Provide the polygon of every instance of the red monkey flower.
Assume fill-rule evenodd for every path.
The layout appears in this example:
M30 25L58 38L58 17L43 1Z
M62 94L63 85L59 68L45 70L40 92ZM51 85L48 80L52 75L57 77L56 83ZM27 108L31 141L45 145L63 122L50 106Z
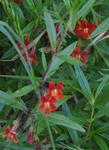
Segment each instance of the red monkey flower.
M57 107L55 106L56 100L57 99L47 96L49 95L45 95L41 97L41 102L39 106L38 107L39 110L43 110L46 115L50 114L51 111L56 111Z
M10 126L6 126L4 129L3 134L2 132L2 137L8 139L6 140L11 141L15 143L18 143L18 140L16 130L18 125L17 121L14 121L12 128Z
M57 85L53 84L55 83L51 81L49 84L47 92L41 97L41 102L38 107L39 110L43 110L46 115L50 114L51 111L56 111L57 110L56 103L58 100L63 98L64 96L63 91L62 91L64 87L62 83L63 82L59 82Z
M80 36L84 39L88 39L88 38L90 35L96 28L97 27L95 23L91 23L87 21L81 20L83 21L79 21L76 25L74 30L78 37L79 36Z
M8 125L7 127L6 125L2 134L3 139L4 138L7 138L9 133L10 133L11 129L12 128Z
M76 47L73 51L71 55L72 56L83 62L83 63L87 63L88 61L88 56L87 58L88 52L89 51L85 50L81 51L80 47Z
M27 56L26 52L23 50L23 49L22 45L18 42L17 41L17 45L19 49L20 49L23 54L24 58L26 61L26 62L30 63L29 62L32 64L33 64L37 65L38 63L38 59L36 54L35 53L35 49L33 48L27 50L28 55L28 59ZM27 47L30 43L30 42L28 38L26 36L24 39L24 43Z
M56 85L55 86L54 82L51 81L49 84L48 91L48 95L52 97L55 97L57 99L62 99L64 96L63 91L62 91L64 87L62 82L60 82Z

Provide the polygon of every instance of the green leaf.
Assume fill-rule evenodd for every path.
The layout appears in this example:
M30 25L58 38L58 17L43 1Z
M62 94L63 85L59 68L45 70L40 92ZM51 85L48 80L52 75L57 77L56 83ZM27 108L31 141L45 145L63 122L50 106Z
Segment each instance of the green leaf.
M75 72L76 76L81 88L84 95L89 101L92 105L94 102L93 96L90 89L89 84L84 74L80 68L79 66L75 66Z
M16 91L12 94L14 98L15 97L20 97L25 95L29 93L34 90L34 89L33 85L28 85L26 86L25 86L22 88Z
M44 123L44 122L43 118L42 120L40 119L37 123L36 127L36 131L37 135L39 135L44 131L46 127Z
M1 142L0 145L4 146L5 148L8 148L6 150L34 150L35 149L28 146L27 147L21 146L17 144L12 144L12 143L7 144L7 142ZM9 148L9 149L8 149Z
M77 20L80 19L80 18L85 16L89 11L92 7L96 0L88 0L83 6L77 13L75 17L76 17Z
M56 71L63 62L64 64L64 60L62 60L58 57L65 55L67 56L70 55L76 46L77 42L75 42L69 46L62 51L58 54L56 55L58 56L55 56L52 58L52 62L49 69L48 68L47 77L48 78L56 72Z
M47 69L47 63L44 51L42 51L42 60L44 71L48 70Z
M100 84L99 85L95 94L95 99L97 99L97 98L105 86L108 79L104 78Z
M44 14L45 18L45 21L48 34L50 42L52 48L56 48L56 32L53 19L52 18L50 14L49 14L46 10Z
M82 132L86 132L85 131L82 126L75 122L74 122L67 117L56 113L52 113L49 117L48 115L49 122L50 122L56 125L60 125L65 127L77 130Z
M72 57L73 56L60 55L58 57L63 60L63 61L68 63L72 65L82 65L82 63L78 60L77 59Z
M19 18L20 18L20 22L24 23L25 19L25 17L22 10L19 6L20 5L15 4L17 3L13 3L11 4L13 8L15 13L18 14Z
M56 106L59 107L60 106L72 97L73 96L64 96L64 98L60 100L56 103Z
M101 118L101 117L105 116L109 117L109 106L105 106L107 105L99 107L99 111L95 114L94 118L97 119Z
M69 129L68 127L68 131L71 137L72 141L75 145L78 145L79 144L79 140L78 136L77 131L73 130L75 129ZM71 114L70 108L67 103L67 102L62 105L62 109L65 115L65 116L72 117L72 112Z
M63 0L68 10L71 8L71 1L69 0Z
M8 94L2 91L0 91L0 103L6 104L9 105L15 102L14 98Z
M106 32L109 28L109 18L106 18L96 29L89 37L89 39L91 39L104 32L105 31Z
M106 143L101 137L96 135L95 137L94 137L96 142L100 149L101 150L109 150L109 149Z
M25 103L21 100L19 101L13 97L13 96L8 94L8 93L1 91L0 92L0 103L11 106L11 107L16 108L22 110L26 109L26 107Z

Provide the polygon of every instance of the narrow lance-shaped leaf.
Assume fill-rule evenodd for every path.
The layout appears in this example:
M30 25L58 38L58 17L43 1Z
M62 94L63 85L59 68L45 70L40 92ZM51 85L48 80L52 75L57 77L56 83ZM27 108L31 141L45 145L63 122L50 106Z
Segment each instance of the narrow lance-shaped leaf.
M44 70L45 72L47 68L47 64L46 57L44 51L42 51L42 61Z
M82 17L86 15L89 11L95 2L97 0L88 0L83 6L77 13L76 18L77 16L77 20Z
M10 95L7 93L3 91L0 91L0 103L11 106L11 107L16 108L22 110L26 109L26 107L25 103L21 100L20 101L16 99L11 95Z
M105 86L108 79L104 78L103 80L99 85L95 94L95 99L97 99L97 98Z
M101 150L109 150L109 148L106 143L103 139L104 138L99 137L101 136L96 135L95 138L95 140L97 144L100 149Z
M68 131L71 137L72 141L75 145L79 144L79 142L78 144L79 140L78 136L77 131L76 131L73 129L68 129ZM65 115L69 117L73 116L72 115L71 110L70 112L70 108L67 103L66 101L62 106L62 109Z
M56 32L53 20L50 14L49 14L46 10L44 14L45 17L45 21L48 34L50 42L52 48L56 48Z
M14 97L20 97L25 95L29 93L34 90L34 86L32 85L29 85L25 86L22 88L16 91L12 94Z
M64 98L63 98L55 104L57 105L55 106L59 107L60 106L70 99L72 96L64 96Z
M60 55L59 58L64 61L72 65L82 65L81 61L77 60L78 59L71 57L73 56Z
M81 88L84 95L88 100L92 105L94 102L93 96L90 89L89 84L84 74L80 68L79 66L75 66L75 72L76 76Z
M49 117L48 115L49 122L53 122L51 123L62 126L69 128L74 129L78 131L85 132L85 131L82 126L75 122L69 119L69 118L59 114L55 113L51 114Z

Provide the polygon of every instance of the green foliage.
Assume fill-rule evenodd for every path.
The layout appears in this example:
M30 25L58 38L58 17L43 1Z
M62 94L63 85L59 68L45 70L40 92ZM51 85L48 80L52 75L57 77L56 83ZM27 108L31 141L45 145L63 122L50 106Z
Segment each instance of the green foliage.
M108 150L109 148L109 89L109 40L108 42L109 34L109 20L108 16L109 12L109 0L61 0L63 1L55 0L18 0L16 3L15 0L0 0L0 150L33 150L35 149L48 150ZM19 140L18 144L9 141L9 137L3 138L3 133L4 127L10 125L11 127L15 124L14 120L18 120L19 124L16 132ZM88 34L88 38L84 38L76 33L75 27L78 22L80 26L81 19L89 22L87 23L95 23L97 27L90 34L91 26L89 29L86 22L85 27L80 27L78 32L85 34ZM49 91L48 87L51 80L57 85L62 81L64 87L62 91L58 85L54 89L48 97L48 90ZM56 112L52 112L46 116L43 111L39 110L40 107L50 109L54 109L54 104L57 108ZM30 144L28 143L27 138L29 129L33 129L32 133L34 136L34 143ZM40 98L47 95L47 103ZM76 51L75 47L80 47L80 51ZM64 93L64 96L61 100L62 92ZM25 41L25 37L31 42ZM38 64L33 62L37 60ZM54 100L52 103L50 99ZM54 96L56 99L52 99Z

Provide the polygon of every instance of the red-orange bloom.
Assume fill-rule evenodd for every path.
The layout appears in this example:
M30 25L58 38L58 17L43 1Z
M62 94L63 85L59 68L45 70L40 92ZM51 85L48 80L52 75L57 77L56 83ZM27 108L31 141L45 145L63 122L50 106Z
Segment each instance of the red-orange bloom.
M9 125L5 127L3 132L2 135L3 138L7 138L9 133L10 133L11 129L11 127Z
M18 143L18 140L16 130L16 126L14 124L12 128L10 126L6 126L4 129L3 134L2 132L2 137L5 138L9 141L11 141L15 143Z
M38 63L38 59L36 54L35 53L35 49L33 48L27 50L27 53L26 55L26 51L25 53L22 46L18 41L17 44L17 45L19 49L20 49L23 54L24 57L26 61L26 62L30 63L29 62L32 64L33 64L37 65ZM27 47L30 43L30 42L28 38L26 36L24 39L24 43ZM27 55L28 54L28 57L27 59Z
M62 91L64 87L62 82L60 82L56 85L55 86L54 82L51 81L49 84L48 89L45 93L41 98L41 102L39 106L38 107L39 110L43 110L46 115L50 114L51 111L56 111L57 110L56 103L60 98L61 100L64 96L63 91Z
M91 23L87 21L81 20L83 21L79 21L76 25L74 30L78 37L79 36L80 36L84 39L88 39L88 38L90 35L96 28L97 27L95 23Z
M61 82L59 82L56 86L52 80L49 84L48 91L49 98L50 97L55 97L57 99L62 99L64 96L63 91L62 91L64 87L63 83Z
M81 51L80 47L76 47L73 51L71 55L72 56L76 58L84 63L87 63L88 62L88 58L87 54L88 56L88 51L86 50Z
M45 95L41 97L41 102L39 106L38 107L39 110L43 110L46 115L50 114L51 111L56 111L57 107L55 106L56 100L54 97L50 97L47 95Z

